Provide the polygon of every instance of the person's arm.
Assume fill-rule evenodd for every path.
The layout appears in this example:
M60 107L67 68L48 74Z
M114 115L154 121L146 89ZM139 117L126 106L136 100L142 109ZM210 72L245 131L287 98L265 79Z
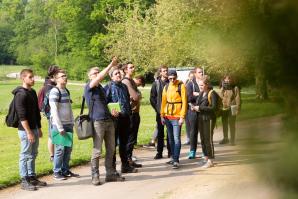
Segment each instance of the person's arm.
M153 107L156 112L160 112L156 109L157 105L157 91L156 86L157 86L156 82L153 82L150 93L150 103L152 107Z
M162 97L161 104L160 113L161 117L164 117L165 115L165 111L164 110L166 106L167 102L167 92L165 88L167 87L165 87L163 88Z
M186 88L184 84L181 84L181 95L182 105L180 113L179 125L182 125L184 121L184 119L186 115L188 103L186 102L188 102L187 97L187 93Z
M90 88L92 88L98 85L100 81L101 82L103 80L111 68L117 66L118 62L117 63L117 58L115 57L114 56L110 64L99 73L97 74L96 78L90 81Z
M236 113L237 115L240 111L241 102L240 93L240 89L237 87L234 88L235 92L235 99L237 107L237 113Z
M135 91L131 83L128 79L123 79L122 82L124 84L127 86L130 97L130 99L131 97L133 101L139 101L141 96L139 94L136 90Z
M55 125L57 125L57 128L60 133L63 133L64 131L64 129L58 113L59 103L59 90L58 92L57 88L52 88L49 95L49 102L51 110L51 114L52 120Z

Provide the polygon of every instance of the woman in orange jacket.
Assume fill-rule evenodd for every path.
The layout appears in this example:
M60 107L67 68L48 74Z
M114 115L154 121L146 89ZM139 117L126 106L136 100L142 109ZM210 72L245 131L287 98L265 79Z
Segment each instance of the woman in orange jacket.
M187 109L187 94L185 86L181 81L177 80L177 74L175 70L170 70L168 74L169 84L164 87L162 95L162 99L161 110L160 109L162 123L166 125L168 133L170 146L172 153L172 160L168 162L168 163L173 165L173 169L179 169L179 159L181 147L181 127L184 122L185 117Z

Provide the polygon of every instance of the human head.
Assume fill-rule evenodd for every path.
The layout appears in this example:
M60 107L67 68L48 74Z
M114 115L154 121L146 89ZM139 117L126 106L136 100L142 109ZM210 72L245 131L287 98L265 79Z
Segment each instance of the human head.
M194 78L194 72L195 74L194 70L191 70L188 75L188 79L191 80Z
M130 62L126 63L128 64L124 64L122 68L124 73L126 74L124 75L132 76L135 70L135 66Z
M201 79L203 76L203 71L200 67L196 67L194 70L194 74L196 78L197 79Z
M65 71L61 69L59 69L54 75L55 83L56 81L57 85L61 85L65 86L67 83L67 76Z
M35 82L34 79L34 75L32 70L30 69L23 69L20 73L20 77L22 81L24 86L26 87L30 87L31 89L32 85L33 87Z
M110 77L112 80L112 81L117 82L121 82L121 78L122 80L121 75L120 69L111 69L109 73Z
M139 75L135 77L134 80L137 86L141 86L144 87L145 85L145 80L144 76L140 75Z
M57 73L58 69L59 71L59 66L55 65L50 65L52 66L49 66L47 73L47 77L51 79L55 78L54 77L54 74Z
M161 78L166 79L168 78L168 67L165 65L161 65L159 68L159 74Z
M96 78L100 71L99 67L93 67L89 69L88 74L89 79L91 80L95 78Z
M177 78L177 74L176 70L170 70L168 73L168 78L169 80L174 82Z
M229 75L225 75L222 80L222 85L220 86L224 87L222 88L228 90L232 89L232 88L234 84L234 79Z
M206 91L210 90L211 86L209 78L209 76L206 76L202 77L199 81L199 87L200 91L206 92Z

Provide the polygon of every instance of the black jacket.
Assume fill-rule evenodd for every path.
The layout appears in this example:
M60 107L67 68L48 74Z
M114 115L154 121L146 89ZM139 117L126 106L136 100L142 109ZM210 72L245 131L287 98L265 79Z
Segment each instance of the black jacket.
M22 127L21 121L23 121L27 120L30 128L31 129L41 128L41 118L38 106L38 101L36 93L34 89L29 90L20 86L15 89L11 92L15 95L15 108L17 113L20 120L18 128L20 130L24 130L23 125Z
M164 81L157 79L152 85L150 93L150 101L151 105L158 114L160 113L161 104L162 98L162 92L165 85L169 83L169 81L168 80Z
M208 94L210 91L204 96L203 97L203 92L201 92L197 99L196 104L199 108L200 113L199 116L203 117L205 121L205 119L210 119L214 120L216 119L215 112L217 101L217 96L214 91L213 93L212 91L211 96L211 104L209 104L208 98Z
M188 103L190 103L195 104L198 97L199 96L195 96L194 97L193 92L200 92L199 87L196 81L196 79L192 79L194 80L190 81L186 84L187 94Z

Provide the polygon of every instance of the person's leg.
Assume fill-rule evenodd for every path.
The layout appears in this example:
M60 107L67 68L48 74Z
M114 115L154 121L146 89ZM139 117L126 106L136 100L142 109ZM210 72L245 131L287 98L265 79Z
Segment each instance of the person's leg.
M195 156L197 148L198 132L198 121L197 114L196 112L192 112L189 116L190 126L190 151L189 158L195 158Z
M198 119L198 124L200 133L200 137L202 150L204 156L206 156L207 152L207 150L205 142L206 138L205 137L205 133L206 135L204 125L205 125L202 117L199 116Z
M116 171L113 166L113 157L115 150L115 132L114 125L112 120L109 120L105 122L105 133L104 137L106 153L105 157L105 161L106 175L110 175L116 172Z
M173 149L173 161L179 163L180 152L181 150L181 126L179 124L178 120L171 120L171 122L173 129L173 138L174 144L173 142L174 147L172 147Z
M168 138L169 142L169 146L170 146L172 152L174 152L174 147L175 145L173 131L173 126L170 120L169 119L165 119L165 123L167 130ZM172 159L174 160L175 157L173 156L176 154L172 153Z
M51 134L51 124L49 119L48 122L48 141L47 143L48 149L50 156L50 161L53 161L54 155L54 144L52 143Z
M119 131L119 152L121 160L121 162L123 166L127 166L128 164L127 153L126 149L127 145L129 130L129 128L126 128L130 126L130 118L127 116L120 116L119 121L118 119Z
M62 168L64 152L64 146L55 144L54 149L54 153L53 168L54 178L59 179L65 179L62 175ZM54 131L58 131L57 127L55 125L51 125L51 133L53 134Z
M158 131L157 140L157 156L162 157L163 150L164 144L164 127L161 122L161 119L159 114L156 114L156 119Z
M99 178L99 160L101 156L102 152L102 146L104 134L104 125L102 121L94 121L94 126L93 143L93 147L91 159L91 170L92 184L97 185L101 184L100 183Z
M64 149L64 153L62 163L62 173L69 177L72 177L72 174L71 176L67 175L69 173L70 169L69 164L71 156L72 148L73 147L66 147L65 145ZM67 132L72 132L73 134L73 125L63 125L63 127L66 133Z
M35 142L31 144L31 151L28 157L27 166L28 170L28 174L29 178L31 176L36 176L35 167L35 161L38 154L39 140L39 136L38 129L33 129L35 130L32 130L34 134Z
M187 142L183 143L187 145L190 144L191 130L191 123L190 121L191 117L190 119L191 115L191 110L188 110L185 118L186 135L186 141Z
M130 117L130 130L128 138L127 149L127 155L129 160L133 159L132 158L132 155L134 147L134 146L137 142L138 128L139 130L140 118L139 113L133 113Z
M236 116L234 116L230 114L229 117L229 121L230 133L231 137L229 138L231 138L230 143L233 145L235 145L235 138L236 140L235 136L236 126L235 127L236 123L235 125L236 121Z
M228 135L228 124L229 114L229 110L225 110L223 111L222 112L222 118L223 134L223 139L218 143L221 144L225 144L229 142Z

